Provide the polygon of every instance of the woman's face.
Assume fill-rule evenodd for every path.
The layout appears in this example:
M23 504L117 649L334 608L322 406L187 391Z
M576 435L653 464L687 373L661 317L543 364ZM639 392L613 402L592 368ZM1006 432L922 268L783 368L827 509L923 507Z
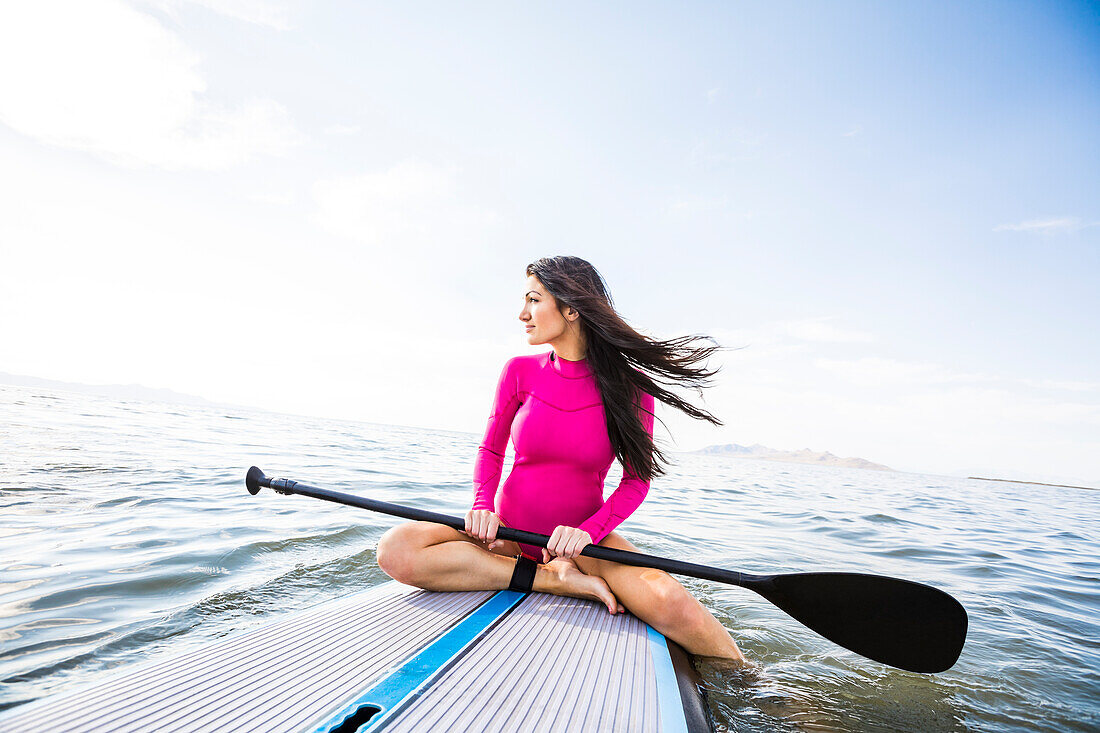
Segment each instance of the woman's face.
M561 337L567 330L570 323L559 310L557 302L534 275L527 277L523 308L518 318L525 323L528 345L538 345L552 342Z

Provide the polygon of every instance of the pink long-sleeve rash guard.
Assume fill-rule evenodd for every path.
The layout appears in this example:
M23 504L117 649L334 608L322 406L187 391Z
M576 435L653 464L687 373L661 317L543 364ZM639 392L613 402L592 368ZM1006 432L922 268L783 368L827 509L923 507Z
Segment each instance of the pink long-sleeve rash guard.
M603 495L604 480L615 457L609 440L601 395L587 361L567 361L550 352L510 358L501 373L484 438L478 450L474 472L475 500L472 509L495 511L507 526L550 535L559 524L586 530L596 544L611 532L643 502L650 484L625 469L621 483L605 502ZM641 422L652 437L654 421L654 397L641 391L639 401ZM514 464L498 498L497 493L509 435L515 450ZM542 562L541 547L519 544L525 554Z

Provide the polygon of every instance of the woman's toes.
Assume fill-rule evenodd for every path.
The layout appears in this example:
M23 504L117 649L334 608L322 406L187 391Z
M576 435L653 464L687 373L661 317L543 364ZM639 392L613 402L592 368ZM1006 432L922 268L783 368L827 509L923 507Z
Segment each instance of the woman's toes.
M607 607L610 614L614 615L621 607L613 593L610 590L609 586L600 579L598 595Z

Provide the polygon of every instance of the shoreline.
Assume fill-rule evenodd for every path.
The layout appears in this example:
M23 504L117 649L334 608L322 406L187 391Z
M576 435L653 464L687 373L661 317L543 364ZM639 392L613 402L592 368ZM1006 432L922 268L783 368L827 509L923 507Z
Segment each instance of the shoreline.
M1100 490L1100 488L1094 487L1056 484L1030 481L992 478L968 476L968 480L977 480L1003 482L1036 485L1054 487L1079 489L1088 490Z

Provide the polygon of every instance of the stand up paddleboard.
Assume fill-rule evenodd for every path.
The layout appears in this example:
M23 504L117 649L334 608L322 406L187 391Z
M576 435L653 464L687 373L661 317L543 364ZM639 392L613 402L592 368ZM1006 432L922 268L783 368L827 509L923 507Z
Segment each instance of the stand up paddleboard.
M166 661L150 664L77 690L17 707L0 717L0 731L304 731L348 733L354 731L541 731L708 732L714 730L692 663L683 649L629 613L613 616L598 602L551 595L510 591L432 592L390 582L230 637Z

